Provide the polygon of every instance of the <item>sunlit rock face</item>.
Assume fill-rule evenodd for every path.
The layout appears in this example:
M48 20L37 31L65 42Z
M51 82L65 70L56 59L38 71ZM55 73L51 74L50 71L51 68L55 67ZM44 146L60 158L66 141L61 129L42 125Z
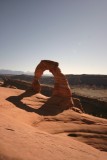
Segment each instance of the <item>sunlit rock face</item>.
M33 81L32 86L36 93L40 92L41 88L40 85L39 80L45 70L48 70L53 74L54 78L54 87L52 97L60 97L60 101L58 101L59 105L58 103L59 107L61 105L67 109L72 107L73 105L74 107L72 96L71 90L67 80L64 75L61 71L59 67L58 68L59 64L58 63L53 61L47 60L42 60L38 65L35 70L34 80Z

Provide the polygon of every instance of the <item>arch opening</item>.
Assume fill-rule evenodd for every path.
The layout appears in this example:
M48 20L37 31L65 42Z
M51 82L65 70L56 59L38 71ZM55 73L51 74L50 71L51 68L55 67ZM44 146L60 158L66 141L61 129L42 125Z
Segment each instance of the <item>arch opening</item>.
M40 90L41 94L42 94L46 96L51 97L53 92L54 84L54 77L52 73L50 72L48 71L50 70L45 70L39 80L41 88L41 92Z

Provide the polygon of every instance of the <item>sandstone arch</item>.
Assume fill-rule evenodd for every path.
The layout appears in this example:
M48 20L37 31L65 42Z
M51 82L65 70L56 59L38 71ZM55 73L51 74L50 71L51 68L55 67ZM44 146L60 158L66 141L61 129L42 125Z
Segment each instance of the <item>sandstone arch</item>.
M53 61L47 60L42 60L38 65L35 70L34 79L32 85L32 86L36 93L39 93L41 89L41 87L39 81L40 78L45 70L48 70L53 74L55 83L54 85L54 89L53 92L52 97L57 97L57 100L59 96L60 101L60 105L64 105L66 109L71 108L73 106L73 102L71 90L67 80L64 75L63 73L62 75L60 68L58 67L59 65L58 63ZM59 101L58 102L59 104Z

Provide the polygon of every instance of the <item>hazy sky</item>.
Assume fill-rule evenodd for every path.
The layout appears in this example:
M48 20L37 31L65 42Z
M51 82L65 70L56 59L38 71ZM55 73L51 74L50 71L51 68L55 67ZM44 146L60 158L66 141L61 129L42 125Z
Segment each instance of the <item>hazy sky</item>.
M59 62L61 68L63 73L80 74L107 74L107 0L0 0L0 69L7 69L27 71L34 71L36 66L41 60L46 59L53 60Z

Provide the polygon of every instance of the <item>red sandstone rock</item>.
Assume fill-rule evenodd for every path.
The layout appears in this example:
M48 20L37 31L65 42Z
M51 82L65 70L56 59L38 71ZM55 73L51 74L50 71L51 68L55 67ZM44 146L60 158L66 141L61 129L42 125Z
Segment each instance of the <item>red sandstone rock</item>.
M32 85L33 89L37 92L36 93L40 92L41 88L40 89L39 79L42 75L45 70L49 70L54 76L55 81L54 88L53 92L52 97L54 96L54 97L56 96L62 98L62 102L64 97L65 98L67 99L67 102L65 102L63 108L65 105L65 109L71 108L73 106L73 102L71 90L67 80L64 75L63 73L62 75L60 68L57 66L60 65L56 62L48 60L42 60L38 65L35 70L34 80L33 81Z

